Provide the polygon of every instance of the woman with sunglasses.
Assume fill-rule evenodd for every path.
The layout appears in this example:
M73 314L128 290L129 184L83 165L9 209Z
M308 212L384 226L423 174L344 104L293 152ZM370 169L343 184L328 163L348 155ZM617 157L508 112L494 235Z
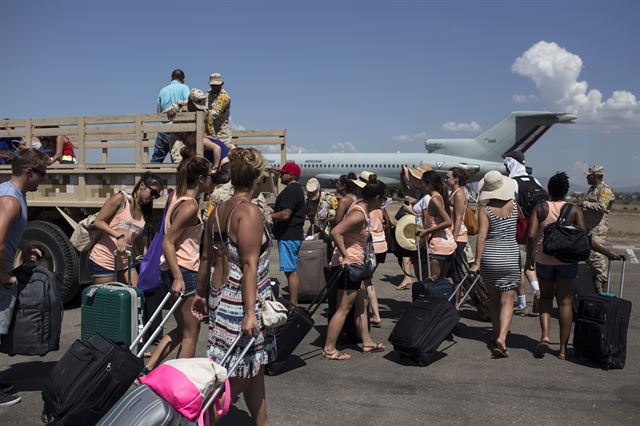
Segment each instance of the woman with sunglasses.
M183 148L181 152L182 159L177 170L177 185L175 193L166 209L164 226L165 234L162 246L163 254L161 261L161 287L164 293L170 291L175 298L183 294L188 295L174 314L177 326L163 337L154 351L147 364L147 368L151 370L175 349L180 346L177 358L190 358L194 356L200 328L200 321L191 314L191 306L194 298L200 261L200 244L204 224L201 217L199 199L203 193L209 190L211 186L210 162L206 158L196 155L188 148Z
M132 251L134 245L138 254L144 254L145 246L141 235L146 223L152 219L152 200L159 198L163 189L163 184L159 177L150 173L145 173L135 186L131 195L121 191L113 195L104 203L95 220L94 225L99 234L89 256L89 271L95 285L114 281L127 282L125 277L128 267L128 260L125 250ZM132 270L132 279L134 286L137 281L137 272ZM115 250L123 254L116 257L114 255ZM114 276L117 269L118 277Z

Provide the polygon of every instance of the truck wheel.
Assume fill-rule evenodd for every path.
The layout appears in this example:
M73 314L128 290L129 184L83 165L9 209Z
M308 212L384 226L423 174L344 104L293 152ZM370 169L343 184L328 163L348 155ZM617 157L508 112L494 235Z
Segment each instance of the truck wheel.
M78 254L65 233L56 225L42 221L30 221L27 226L24 233L23 239L30 242L34 248L38 248L44 256L37 263L55 274L59 277L58 286L63 303L68 303L74 298L80 287L78 277Z

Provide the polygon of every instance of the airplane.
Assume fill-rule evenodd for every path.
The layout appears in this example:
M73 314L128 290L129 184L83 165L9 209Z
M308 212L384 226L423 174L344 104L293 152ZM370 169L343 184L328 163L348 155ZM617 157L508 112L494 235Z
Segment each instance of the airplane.
M479 181L486 172L493 170L504 171L503 159L509 153L516 150L525 152L555 123L571 123L578 117L574 114L545 112L511 112L505 119L475 138L453 139L426 139L425 144L425 153L287 153L287 161L294 161L301 167L302 173L300 179L302 183L315 176L321 183L328 182L334 184L341 175L366 170L377 174L379 180L386 184L392 190L400 188L399 172L402 165L414 168L422 164L427 164L437 171L443 173L453 167L460 167L470 172L469 182ZM280 154L264 154L269 167L280 168Z

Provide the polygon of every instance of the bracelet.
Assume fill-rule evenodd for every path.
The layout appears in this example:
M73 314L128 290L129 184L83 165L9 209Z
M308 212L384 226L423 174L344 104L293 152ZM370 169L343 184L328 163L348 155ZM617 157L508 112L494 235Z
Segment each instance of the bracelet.
M125 236L124 234L123 234L121 234L114 239L118 240L126 237Z

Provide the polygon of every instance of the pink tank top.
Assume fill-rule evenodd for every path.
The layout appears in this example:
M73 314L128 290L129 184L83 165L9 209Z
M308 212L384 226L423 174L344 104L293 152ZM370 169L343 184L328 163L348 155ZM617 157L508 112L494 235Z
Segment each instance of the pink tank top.
M381 209L376 209L369 213L371 232L374 251L377 254L386 253L388 250L383 224L383 213Z
M466 214L466 210L468 206L468 198L465 187L460 187L449 196L449 201L451 213L452 220L452 224L451 231L453 235L453 230L456 219L456 213L453 205L454 201L454 196L457 191L461 190L465 193L465 197L464 212L462 217L462 221L460 226L460 230L458 236L456 240L458 242L468 242L468 232L464 222Z
M355 232L351 231L344 234L344 242L346 250L346 261L350 264L364 264L364 256L365 244L368 237L368 227L364 226L360 231ZM349 208L345 216L346 217L353 210L359 210L365 217L368 222L370 220L364 208L357 203L353 203ZM334 251L333 257L330 263L331 266L339 266L343 259L337 247Z
M190 271L198 271L200 262L200 244L203 227L203 222L198 212L198 224L188 226L176 240L174 245L179 266ZM183 200L185 203L192 202L198 206L198 202L194 198L184 196L173 199L166 213L164 227L166 236L171 226L171 218L175 209ZM160 270L169 270L164 254L161 258L161 263Z
M566 263L562 262L555 257L544 254L542 247L545 226L555 222L558 218L560 214L560 211L566 203L565 201L547 201L548 211L547 217L539 225L536 237L536 248L535 261L544 265L569 265Z
M440 229L429 235L429 244L428 246L430 254L441 255L450 255L456 250L457 245L450 228L443 228L445 229ZM434 217L428 214L428 204L425 210L425 219L424 228L426 229L443 222L442 217ZM438 193L431 198L430 202L436 197L441 197Z
M119 235L124 233L126 245L128 250L132 250L133 241L141 234L145 226L145 222L144 218L134 219L131 214L130 195L123 192L125 200L124 207L117 212L109 224L110 229L114 230ZM110 235L102 233L99 239L93 247L89 257L93 262L106 269L115 271L114 256L113 252L117 249L116 239ZM128 267L128 259L126 255L118 255L118 270Z

